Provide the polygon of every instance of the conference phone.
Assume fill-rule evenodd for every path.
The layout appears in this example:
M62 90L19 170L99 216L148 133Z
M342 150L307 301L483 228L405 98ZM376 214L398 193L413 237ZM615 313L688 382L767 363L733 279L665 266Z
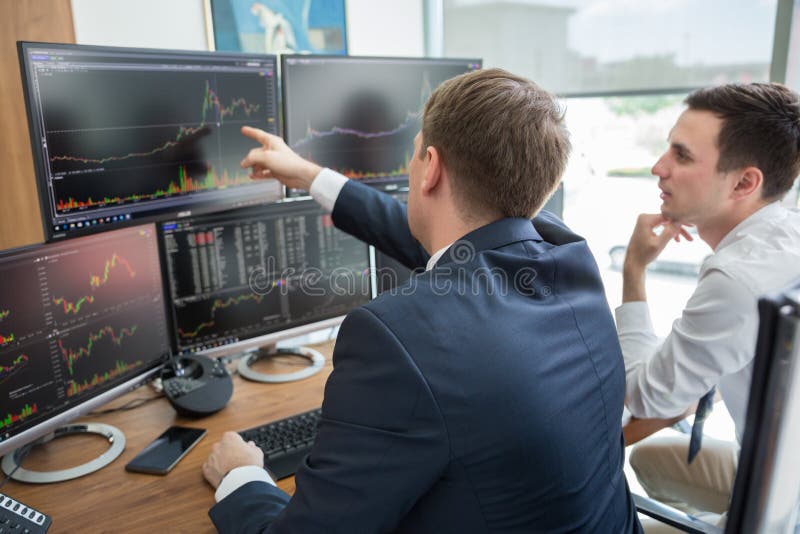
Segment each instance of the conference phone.
M164 394L172 406L179 414L190 417L202 417L217 412L225 406L231 397L233 390L233 383L230 375L222 362L200 354L178 355L165 365L161 375Z

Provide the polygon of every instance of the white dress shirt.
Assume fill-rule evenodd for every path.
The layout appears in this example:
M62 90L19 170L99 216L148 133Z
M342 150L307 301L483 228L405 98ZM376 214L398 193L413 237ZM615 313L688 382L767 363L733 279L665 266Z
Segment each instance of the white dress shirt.
M320 172L312 183L309 192L312 197L326 212L331 213L339 194L349 178L329 169L325 168ZM215 501L219 502L240 487L250 482L261 481L275 485L275 483L263 468L250 465L232 469L223 479L215 493ZM435 252L427 263L426 270L432 269L438 260L452 244L452 243Z
M757 299L766 293L781 289L800 276L800 211L787 209L776 202L764 207L743 221L724 237L710 257L702 265L696 289L667 338L662 341L654 334L647 303L642 301L625 303L616 310L617 329L626 367L626 401L632 415L643 418L665 418L679 415L716 385L736 426L737 441L742 442L758 327Z

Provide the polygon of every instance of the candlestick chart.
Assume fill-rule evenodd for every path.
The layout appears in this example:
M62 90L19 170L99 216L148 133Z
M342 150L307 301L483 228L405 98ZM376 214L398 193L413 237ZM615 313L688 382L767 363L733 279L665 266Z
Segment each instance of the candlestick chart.
M11 264L4 265L0 264L0 350L11 349L25 343L29 339L45 331L47 327L44 315L44 302L39 296L39 281L36 270L29 267Z
M8 428L26 418L37 413L38 409L36 402L32 405L26 404L19 411L12 413L0 413L0 431Z
M134 370L142 365L142 361L125 362L117 359L112 369L93 374L89 377L79 380L69 380L67 386L66 393L67 397L72 397L101 386L114 379L129 372Z
M272 73L257 72L171 71L160 72L87 70L55 72L39 80L42 98L48 105L42 108L47 146L47 163L52 179L52 208L56 216L101 209L256 185L237 164L253 144L240 135L240 126L246 124L277 132Z
M153 270L158 264L158 256L148 247L151 236L143 235L138 232L128 232L113 239L99 239L91 246L76 254L69 251L63 254L53 254L43 263L47 273L49 301L52 306L54 319L59 325L72 324L106 313L112 313L131 304L152 298L154 294L154 279Z
M215 338L240 334L255 328L263 328L264 324L280 319L282 312L280 293L276 291L263 295L255 293L248 288L237 292L233 292L223 297L214 296L213 298L184 301L176 309L178 320L178 334L185 343L198 343ZM285 282L279 279L274 281L276 287Z
M2 330L0 330L0 347L14 340L15 335L11 332L2 333ZM10 315L10 310L6 310L0 309L0 323Z
M147 303L130 305L114 315L102 315L84 324L79 324L59 333L51 342L54 349L53 357L57 359L62 381L64 381L66 389L78 393L100 386L121 375L128 369L134 369L153 354L153 339L160 335L163 325L155 324L153 320L146 316ZM72 387L76 384L81 387Z
M15 336L12 332L3 333L0 330L0 347L14 340ZM10 315L10 310L0 310L0 324L6 318Z
M0 412L0 433L11 430L30 421L36 414L47 410L49 406L58 402L58 393L56 387L60 373L58 366L54 366L48 341L42 334L24 342L20 345L0 350L0 396L3 400Z
M28 364L30 359L28 355L24 353L18 355L12 356L10 360L4 363L0 359L0 385L16 374L23 370Z
M90 332L84 344L80 346L71 348L65 345L63 340L58 340L59 348L67 365L70 376L74 374L74 365L77 360L90 357L95 346L99 345L102 341L106 340L120 348L124 340L133 336L138 328L136 324L131 326L121 328L117 332L112 326L105 326L96 331Z
M106 285L109 280L110 271L118 266L121 271L126 271L128 279L133 279L136 274L128 260L114 252L105 262L102 275L88 275L88 290L93 291ZM58 307L62 308L64 314L71 314L75 315L79 314L84 304L92 304L96 301L94 293L89 293L77 297L71 300L63 296L53 296L53 303ZM125 287L131 287L125 283Z
M98 234L16 250L0 257L0 331L5 341L0 347L0 445L29 429L50 423L60 414L95 396L121 386L163 363L170 352L156 230L153 224L119 229Z

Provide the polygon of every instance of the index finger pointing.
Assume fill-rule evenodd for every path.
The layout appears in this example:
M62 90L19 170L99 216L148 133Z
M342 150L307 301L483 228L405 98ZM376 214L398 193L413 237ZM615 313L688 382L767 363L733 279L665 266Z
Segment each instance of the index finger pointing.
M260 143L266 147L269 147L271 138L272 136L268 133L260 129L255 128L247 126L243 126L241 129L241 133L247 137L252 139Z

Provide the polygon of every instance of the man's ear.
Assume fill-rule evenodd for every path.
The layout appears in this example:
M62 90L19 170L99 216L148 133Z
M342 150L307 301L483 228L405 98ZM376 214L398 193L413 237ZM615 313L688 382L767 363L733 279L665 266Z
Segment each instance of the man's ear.
M443 168L439 151L433 146L426 147L425 162L426 165L421 187L422 192L429 193L436 189L441 184Z
M738 180L734 187L732 194L732 198L737 200L745 198L755 194L760 195L763 183L763 174L761 170L753 166L749 166L738 172Z

